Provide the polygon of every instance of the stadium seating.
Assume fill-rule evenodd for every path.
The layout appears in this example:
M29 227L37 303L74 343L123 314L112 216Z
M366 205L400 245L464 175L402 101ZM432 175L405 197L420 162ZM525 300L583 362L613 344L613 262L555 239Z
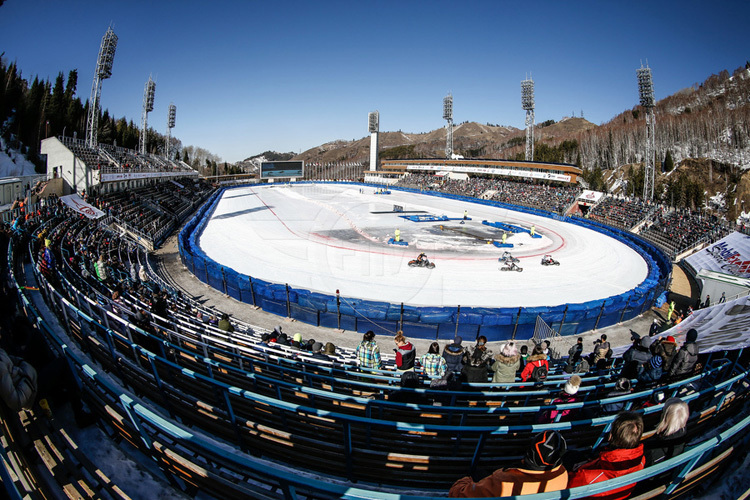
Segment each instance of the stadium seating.
M83 275L75 257L80 246L109 256L119 264L111 267L114 281L129 282L129 263L150 268L148 257L121 236L95 224L67 215L42 221L62 260L59 277L54 283L36 272L39 292L27 288L31 268L14 268L12 254L8 259L21 307L58 353L70 363L89 406L113 439L123 440L156 462L173 485L191 494L198 491L219 498L255 497L274 498L384 498L407 493L417 498L443 494L454 480L479 468L490 469L518 461L531 437L543 429L558 429L566 435L572 448L584 448L602 443L615 416L601 413L601 403L620 401L643 414L647 432L652 433L663 405L643 406L657 392L679 397L690 404L689 432L695 445L674 459L630 476L588 487L542 495L534 498L578 498L637 480L643 497L689 489L730 458L733 447L746 440L750 418L743 418L749 392L747 355L739 351L702 356L703 372L660 387L640 387L630 395L606 398L620 367L615 365L603 376L585 376L580 401L564 405L551 405L566 378L554 373L546 383L530 386L519 381L500 390L487 383L438 392L425 386L415 390L399 389L394 371L358 372L350 350L342 349L336 363L316 363L301 351L261 343L262 327L235 322L235 332L229 333L196 319L195 310L211 316L220 313L185 299L156 274L140 288L113 299L111 286ZM151 314L149 322L136 324L131 320L138 308L149 310L157 286L169 292L167 315ZM540 424L533 418L544 409L571 409L577 416L571 420ZM106 497L118 497L117 487L101 480L89 487ZM389 399L397 390L410 394L419 404L398 403ZM61 331L39 308L48 306L63 326ZM12 495L22 491L17 482L3 482ZM679 472L673 480L647 480L670 472ZM35 259L34 240L28 250ZM10 471L5 458L3 473Z

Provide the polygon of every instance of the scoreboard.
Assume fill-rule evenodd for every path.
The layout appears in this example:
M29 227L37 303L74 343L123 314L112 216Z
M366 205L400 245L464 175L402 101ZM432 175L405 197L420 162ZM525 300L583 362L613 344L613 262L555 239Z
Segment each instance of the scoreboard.
M260 179L266 179L291 178L299 178L303 177L304 161L276 161L274 162L262 162L260 170Z

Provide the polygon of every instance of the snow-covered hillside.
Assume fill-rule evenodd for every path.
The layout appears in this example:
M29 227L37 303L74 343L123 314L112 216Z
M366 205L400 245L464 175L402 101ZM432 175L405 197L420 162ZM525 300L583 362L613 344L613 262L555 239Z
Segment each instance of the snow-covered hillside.
M4 140L0 136L0 178L12 177L29 176L37 175L34 164L29 161L21 154L16 150L7 148Z

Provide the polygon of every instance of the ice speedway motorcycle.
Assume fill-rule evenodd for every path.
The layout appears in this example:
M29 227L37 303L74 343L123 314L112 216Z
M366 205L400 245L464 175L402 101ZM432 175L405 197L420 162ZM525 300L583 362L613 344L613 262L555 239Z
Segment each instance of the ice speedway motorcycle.
M417 259L414 259L408 262L409 267L424 267L429 269L433 269L436 265L434 263L429 261L424 254L420 254Z
M505 251L502 255L498 260L500 262L506 264L510 262L515 263L517 263L521 261L517 258L513 257L511 253L509 251Z
M513 271L522 272L523 268L518 266L515 262L511 261L507 261L503 264L505 265L499 269L502 271Z
M550 265L559 266L560 262L553 259L551 255L547 254L546 256L545 254L541 261L541 264L545 266L552 266Z

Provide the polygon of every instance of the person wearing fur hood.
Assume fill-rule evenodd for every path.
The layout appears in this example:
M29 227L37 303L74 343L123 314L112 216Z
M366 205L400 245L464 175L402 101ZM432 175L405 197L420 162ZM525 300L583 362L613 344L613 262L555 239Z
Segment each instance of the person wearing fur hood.
M503 346L500 352L494 357L495 363L490 367L493 372L492 382L496 384L506 384L516 382L516 374L520 367L520 356L514 342L510 341Z

